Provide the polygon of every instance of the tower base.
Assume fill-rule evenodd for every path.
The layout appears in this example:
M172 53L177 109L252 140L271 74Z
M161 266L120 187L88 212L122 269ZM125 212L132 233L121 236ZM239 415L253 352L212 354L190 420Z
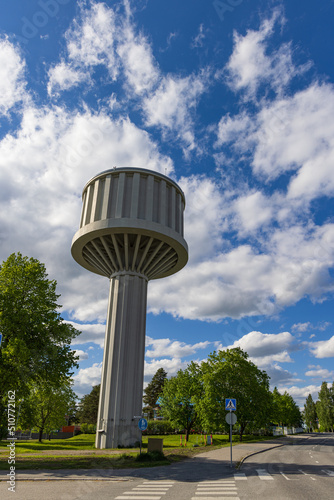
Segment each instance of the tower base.
M142 412L146 317L147 289L147 279L143 276L133 273L120 273L110 279L110 288L103 361L97 428L95 446L99 449L137 446L141 437L141 433L138 427L138 419L133 417L141 416Z

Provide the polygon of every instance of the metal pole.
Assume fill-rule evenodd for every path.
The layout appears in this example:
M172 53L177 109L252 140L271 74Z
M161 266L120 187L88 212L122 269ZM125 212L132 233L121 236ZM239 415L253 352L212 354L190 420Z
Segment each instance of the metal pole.
M230 465L232 468L232 410L230 410Z

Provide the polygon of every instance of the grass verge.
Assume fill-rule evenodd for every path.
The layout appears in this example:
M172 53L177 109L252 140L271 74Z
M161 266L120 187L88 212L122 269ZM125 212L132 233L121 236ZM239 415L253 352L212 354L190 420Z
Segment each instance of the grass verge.
M138 451L130 450L94 450L95 435L81 435L64 440L43 441L41 444L37 441L16 441L16 470L70 469L115 468L113 469L148 467L166 465L186 459L196 454L227 446L229 446L228 437L224 435L213 435L213 445L204 445L202 436L191 435L187 445L180 447L180 435L156 436L151 436L157 438L164 438L164 455L156 456L144 452L147 447L148 436L143 436L143 452L140 456ZM1 441L0 446L0 470L8 470L7 441ZM243 442L261 441L267 439L274 439L270 437L244 436ZM233 436L233 445L240 443L237 436Z

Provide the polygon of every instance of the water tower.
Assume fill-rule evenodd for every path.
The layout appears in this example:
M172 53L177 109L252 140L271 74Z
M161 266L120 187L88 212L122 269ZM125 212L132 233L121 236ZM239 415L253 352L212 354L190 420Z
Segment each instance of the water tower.
M96 440L96 448L110 448L134 445L140 438L138 422L134 417L142 415L142 408L147 290L148 281L172 275L184 267L188 259L188 248L183 236L183 216L185 205L184 194L173 180L157 172L140 168L116 168L102 172L91 179L84 188L82 197L83 203L80 227L72 241L72 257L88 271L110 278L110 289L106 328Z

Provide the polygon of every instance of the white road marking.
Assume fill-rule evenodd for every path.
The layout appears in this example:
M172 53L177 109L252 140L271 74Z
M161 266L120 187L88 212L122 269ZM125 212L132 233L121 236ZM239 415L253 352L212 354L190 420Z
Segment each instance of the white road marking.
M217 495L217 494L222 495L237 495L237 492L230 491L222 492L224 491L220 491L218 492L195 492L195 495L199 496L203 496L204 495L208 496L212 495L210 498L213 500L212 496L215 495L215 499Z
M235 496L230 497L224 496L225 497L219 496L215 497L201 497L201 500L240 500L240 498ZM198 500L198 497L192 497L191 500Z
M229 490L234 490L238 489L234 486L230 486L226 485L228 486L214 486L198 487L198 491L216 491L218 490L223 491L228 489Z
M264 469L256 469L256 471L259 477L259 479L264 480L273 480L274 478Z
M234 478L237 480L247 480L247 478L245 474L246 473L236 473L238 474L234 474Z
M148 486L150 485L155 486L162 486L169 487L174 485L174 482L168 481L155 481L151 480L153 481L146 481L142 483L143 485Z
M124 492L124 494L132 494L132 493L136 494L141 493L141 494L154 495L160 494L161 495L165 495L167 491L163 491L154 489L155 490L147 489L140 489L134 488L130 491Z
M204 481L198 484L200 485L197 486L206 485L220 485L231 484L235 484L235 481L233 480L217 480L215 481Z
M287 480L290 480L290 478L289 478L282 472L279 473Z
M299 472L303 473L305 475L309 476L311 480L315 480L313 481L317 480L311 476L307 473L302 470L299 469Z
M144 496L130 495L132 496L127 495L123 495L115 498L115 500L160 500L161 498L161 496Z
M334 477L334 471L328 470L322 470L322 472L324 472L328 475L332 477Z
M151 485L145 485L147 486L141 485L139 485L133 489L138 489L155 490L163 491L167 491L170 489L168 488L162 487Z

